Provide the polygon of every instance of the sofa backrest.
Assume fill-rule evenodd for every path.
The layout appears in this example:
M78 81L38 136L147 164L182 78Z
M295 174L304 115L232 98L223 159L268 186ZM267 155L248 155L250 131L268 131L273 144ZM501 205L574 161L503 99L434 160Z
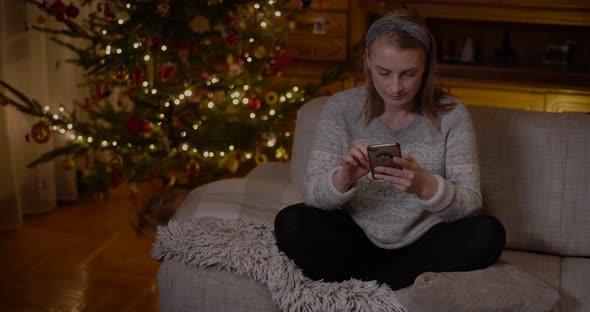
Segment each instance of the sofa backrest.
M523 111L476 107L469 107L476 132L481 173L482 191L484 202L484 213L497 216L504 224L507 230L507 246L511 248L573 256L590 256L590 115Z
M316 127L320 118L320 115L329 97L327 96L315 98L306 103L299 109L298 113L292 150L290 172L291 182L298 186L302 191L303 187L303 180L309 156L313 143Z
M469 106L477 138L481 175L484 213L496 216L503 222L507 231L507 247L517 249L572 256L590 256L590 115L534 112ZM301 187L318 120L328 97L321 97L308 102L300 109L296 126L291 163L291 181Z

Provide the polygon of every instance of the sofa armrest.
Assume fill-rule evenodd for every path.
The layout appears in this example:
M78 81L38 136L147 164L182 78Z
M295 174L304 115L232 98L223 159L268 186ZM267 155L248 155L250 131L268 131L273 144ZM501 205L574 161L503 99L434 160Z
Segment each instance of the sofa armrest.
M262 179L267 181L271 181L290 182L290 163L282 162L267 162L259 165L250 171L244 178L251 179Z

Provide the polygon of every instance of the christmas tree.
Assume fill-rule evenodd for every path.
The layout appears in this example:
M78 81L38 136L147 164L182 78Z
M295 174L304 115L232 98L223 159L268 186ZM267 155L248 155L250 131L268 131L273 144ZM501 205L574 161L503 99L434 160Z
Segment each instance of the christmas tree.
M42 1L26 1L43 11L33 28L52 34L52 39L76 52L77 57L73 62L85 69L88 97L75 104L75 109L60 108L54 111L1 81L0 103L14 106L22 112L39 118L27 138L39 143L47 142L52 134L67 136L67 145L57 147L29 165L33 166L66 154L68 158L64 166L74 167L73 159L83 157L93 159L92 164L77 169L83 192L104 192L124 181L131 183L159 179L165 185L191 188L224 176L242 175L261 162L288 160L296 111L305 100L315 95L320 85L295 86L282 76L282 71L294 61L281 39L288 28L284 22L288 1L171 0L83 1L67 5L60 0ZM324 84L337 76L331 73L323 80ZM81 8L91 13L81 17ZM76 44L66 41L64 37L74 39Z

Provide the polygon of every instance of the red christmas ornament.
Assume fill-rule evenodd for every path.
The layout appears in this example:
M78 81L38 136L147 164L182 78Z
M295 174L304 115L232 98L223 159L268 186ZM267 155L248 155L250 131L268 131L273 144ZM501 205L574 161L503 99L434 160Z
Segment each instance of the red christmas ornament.
M193 160L191 160L187 166L187 175L189 178L193 178L198 176L200 172L200 167L198 163Z
M135 85L140 85L143 83L144 79L143 74L144 76L143 71L141 68L142 67L136 66L132 72L132 79Z
M125 128L130 132L132 136L136 136L142 133L144 129L144 121L136 115L133 115L127 120L125 124Z
M197 43L192 43L189 48L189 54L190 56L194 56L198 54L200 52L199 45L195 44Z
M261 100L255 97L251 97L253 98L249 98L248 105L248 107L254 110L258 110L261 106Z
M167 63L162 65L161 65L159 69L159 75L160 79L164 82L168 81L174 74L177 70L177 65L172 63Z
M56 0L50 7L50 9L55 15L57 20L59 21L63 21L64 19L64 14L66 9L66 5L60 0Z
M170 5L169 0L162 0L158 6L157 9L157 13L164 17L169 16L170 10Z
M230 35L225 38L225 42L230 46L233 46L239 39L239 37L237 35L233 34L231 35Z
M162 41L162 39L158 37L153 37L152 39L151 37L151 42L152 46L156 46L157 47L161 45Z
M277 64L275 60L271 60L266 66L265 71L267 75L272 77L279 76L281 75L280 68Z
M115 188L120 185L120 178L118 174L114 173L112 173L109 177L109 179L111 187Z
M50 11L51 10L57 15L62 15L65 13L66 9L66 5L60 0L56 0L50 7Z
M116 15L115 16L115 11L114 2L113 4L110 0L109 2L106 2L104 8L104 14L105 18L110 19L114 19Z
M89 98L85 98L83 106L83 109L86 111L91 111L93 107L93 103L91 99Z
M79 9L71 3L70 4L65 10L65 14L70 18L76 18L79 14Z
M227 25L231 27L232 26L233 26L235 19L233 15L233 14L229 13L231 14L228 14L227 19Z
M151 132L153 128L153 124L152 123L148 121L144 121L143 129L143 133L147 133Z
M293 57L290 52L286 49L281 49L278 54L277 59L276 57L276 62L278 66L283 67L293 63Z

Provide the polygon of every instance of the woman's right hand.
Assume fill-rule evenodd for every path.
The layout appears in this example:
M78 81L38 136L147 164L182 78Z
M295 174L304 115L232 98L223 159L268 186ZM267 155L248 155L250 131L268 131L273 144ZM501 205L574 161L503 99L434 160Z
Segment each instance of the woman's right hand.
M355 146L343 157L342 162L341 169L335 173L332 179L334 186L341 192L346 192L356 181L358 179L364 176L370 172L370 165L368 159L367 148L367 144L360 143Z

